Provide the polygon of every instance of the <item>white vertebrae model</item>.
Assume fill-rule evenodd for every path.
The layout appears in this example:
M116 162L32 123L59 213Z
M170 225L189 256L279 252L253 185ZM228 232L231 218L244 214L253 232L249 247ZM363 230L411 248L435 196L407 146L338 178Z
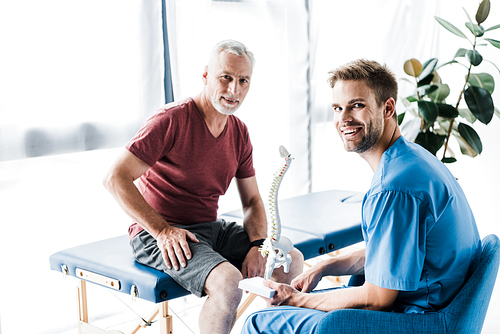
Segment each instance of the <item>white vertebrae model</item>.
M285 162L283 164L274 176L269 195L269 211L267 237L259 250L264 258L267 254L266 268L264 278L268 281L270 278L274 269L284 265L284 272L289 273L289 266L292 260L290 254L288 254L293 248L292 242L287 238L281 235L281 223L278 206L278 192L282 179L292 163L293 158L283 145L279 149L281 157L285 158Z

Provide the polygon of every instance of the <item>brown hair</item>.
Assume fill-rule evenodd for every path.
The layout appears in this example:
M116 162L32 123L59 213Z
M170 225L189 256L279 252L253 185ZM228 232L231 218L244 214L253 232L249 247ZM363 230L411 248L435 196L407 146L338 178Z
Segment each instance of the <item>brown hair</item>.
M386 65L382 65L377 62L364 59L358 59L343 65L334 70L329 72L330 76L328 80L332 89L338 80L346 80L359 81L364 80L368 86L373 90L377 104L380 106L391 97L397 102L398 87L396 79L394 74Z

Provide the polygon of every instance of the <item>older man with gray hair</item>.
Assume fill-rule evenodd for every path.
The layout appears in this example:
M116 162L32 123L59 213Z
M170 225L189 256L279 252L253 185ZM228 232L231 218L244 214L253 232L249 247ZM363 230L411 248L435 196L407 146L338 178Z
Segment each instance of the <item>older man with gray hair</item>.
M197 296L208 296L200 314L200 333L229 333L234 324L236 311L242 295L237 282L246 277L264 276L265 260L257 250L266 236L266 215L257 184L253 164L252 147L247 129L244 123L232 114L241 106L249 90L254 62L253 54L240 42L228 40L215 45L202 76L204 87L199 95L166 105L146 121L135 137L131 139L104 179L104 184L127 214L134 220L129 230L131 247L138 262L165 272L179 284ZM234 177L236 181L244 213L243 226L217 218L218 200L226 191ZM292 250L293 261L289 274L285 275L282 268L274 271L273 280L288 283L302 271L303 257L299 250Z

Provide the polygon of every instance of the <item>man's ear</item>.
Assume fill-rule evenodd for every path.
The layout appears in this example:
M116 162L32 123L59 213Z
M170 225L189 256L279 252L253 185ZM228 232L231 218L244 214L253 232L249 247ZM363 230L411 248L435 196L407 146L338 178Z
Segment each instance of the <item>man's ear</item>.
M208 79L208 66L205 66L204 71L202 77L203 82L206 86Z
M387 99L384 106L385 107L384 116L387 119L392 118L395 112L396 104L395 100L391 97L392 98Z

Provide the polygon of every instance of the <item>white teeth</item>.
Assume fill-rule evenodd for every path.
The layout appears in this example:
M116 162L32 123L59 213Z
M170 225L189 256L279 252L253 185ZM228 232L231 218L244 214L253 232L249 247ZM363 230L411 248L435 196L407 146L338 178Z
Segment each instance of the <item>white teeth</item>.
M233 103L237 101L235 99L231 99L226 97L222 97L229 102Z
M356 132L356 130L346 130L345 129L344 134L351 134Z

